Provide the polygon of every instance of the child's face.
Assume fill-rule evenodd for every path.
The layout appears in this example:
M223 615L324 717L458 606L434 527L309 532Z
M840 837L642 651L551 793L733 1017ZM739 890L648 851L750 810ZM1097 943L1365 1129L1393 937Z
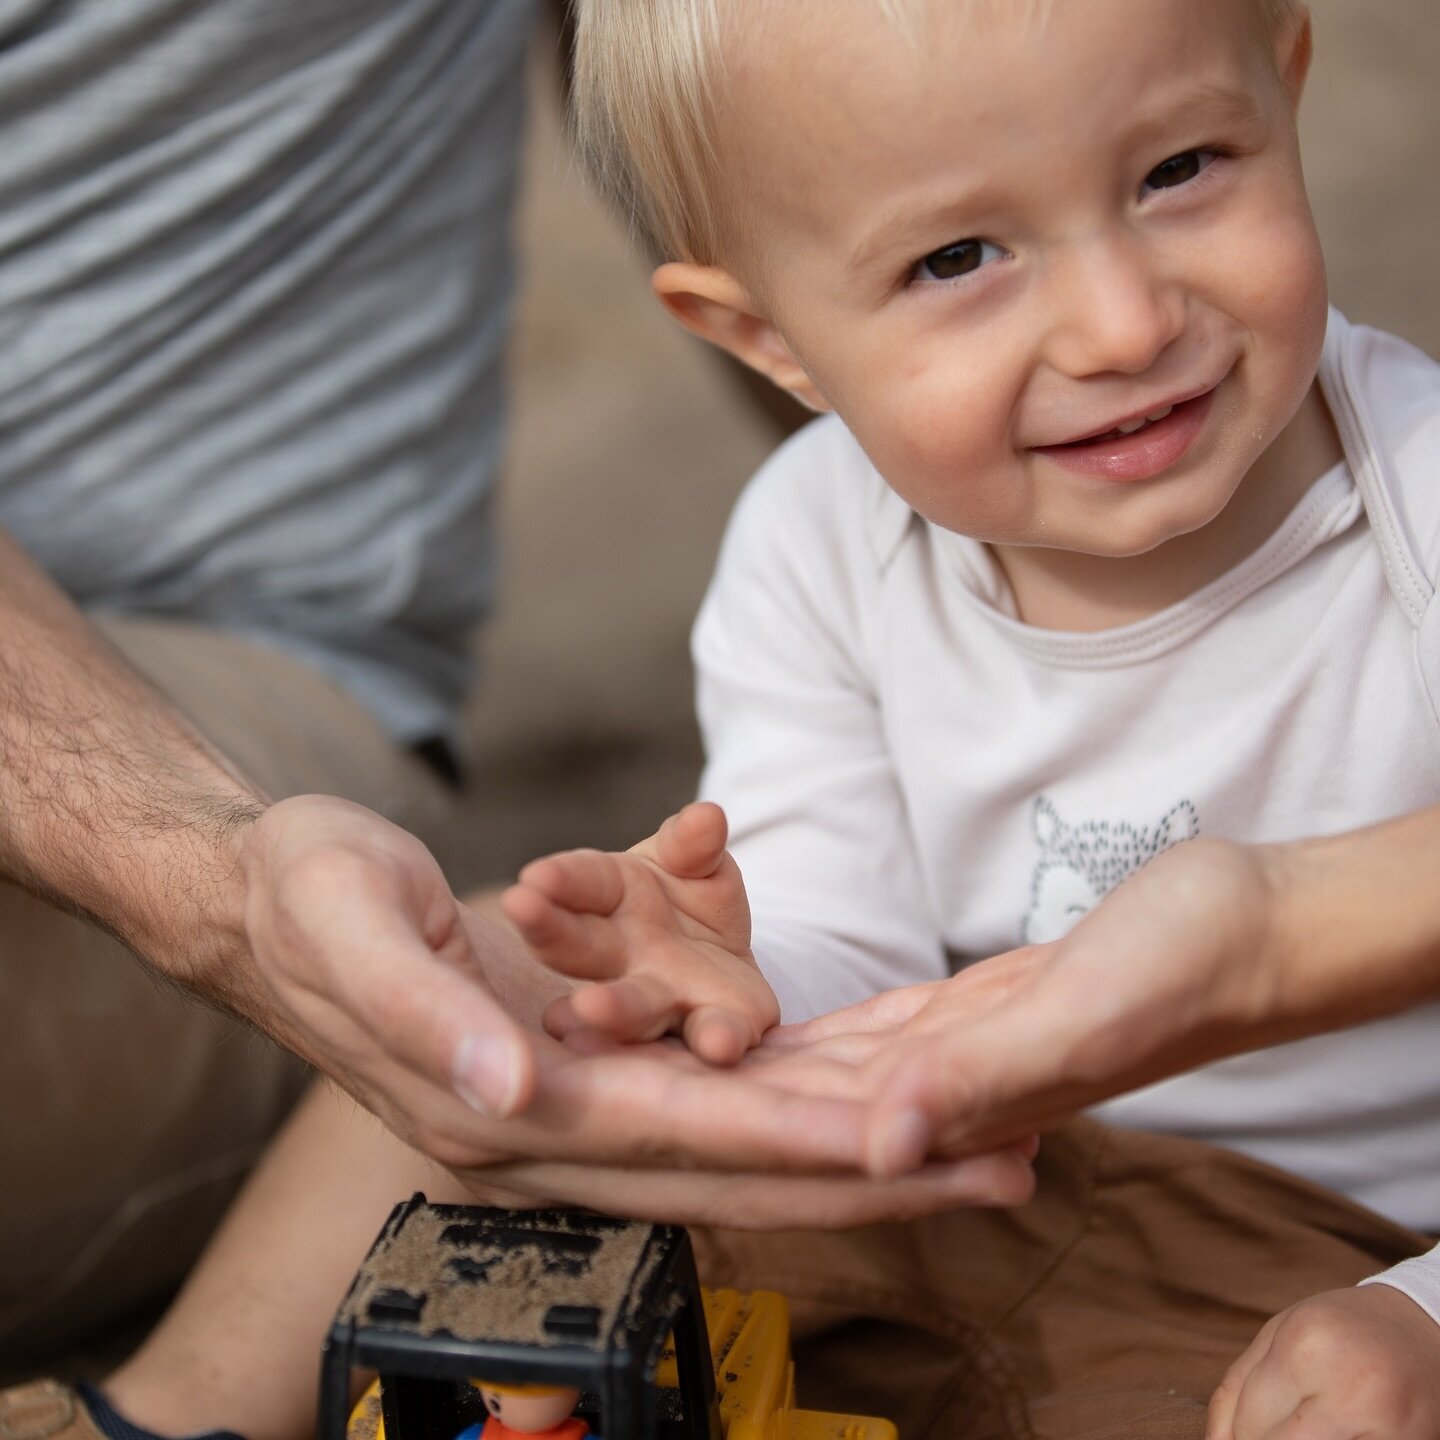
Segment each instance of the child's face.
M733 115L723 121L721 152L746 240L727 294L757 321L716 335L715 308L672 306L815 403L839 411L888 482L919 512L941 525L1000 545L1057 547L1097 555L1138 555L1214 520L1256 461L1286 429L1312 384L1327 320L1323 268L1302 179L1292 119L1305 59L1279 75L1291 52L1264 33L1254 0L1058 0L1037 8L1016 0L935 1L923 47L915 49L867 3L782 6L791 24L759 23L728 59ZM700 267L674 266L677 293L695 279ZM1114 431L1169 411L1168 417L1127 437Z

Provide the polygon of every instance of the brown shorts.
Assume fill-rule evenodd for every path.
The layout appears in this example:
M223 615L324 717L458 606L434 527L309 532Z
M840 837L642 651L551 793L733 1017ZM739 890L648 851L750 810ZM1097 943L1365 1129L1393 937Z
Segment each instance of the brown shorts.
M695 1231L703 1278L709 1284L779 1289L791 1299L801 1402L820 1408L890 1416L905 1440L1202 1440L1208 1397L1267 1318L1308 1295L1345 1286L1431 1246L1433 1241L1295 1177L1210 1146L1078 1122L1045 1138L1038 1163L1039 1189L1033 1204L1014 1211L958 1211L923 1220L833 1235L798 1233L767 1236Z
M109 936L0 882L0 1353L0 1368L40 1355L166 1293L186 1272L256 1155L298 1094L304 1077L299 1063L239 1025L162 987ZM301 663L259 645L192 625L126 618L102 622L107 635L225 752L275 797L315 791L355 798L431 840L447 815L446 791L428 768L391 742L356 702Z

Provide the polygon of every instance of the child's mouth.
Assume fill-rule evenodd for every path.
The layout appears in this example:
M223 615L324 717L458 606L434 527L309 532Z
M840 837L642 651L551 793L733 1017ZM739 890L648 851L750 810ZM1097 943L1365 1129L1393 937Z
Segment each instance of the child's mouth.
M1073 444L1088 444L1117 439L1135 434L1169 417L1177 407L1172 404L1164 407L1160 411L1128 424L1082 440L1068 443Z
M1146 415L1109 430L1068 442L1034 447L1035 452L1071 471L1119 481L1136 481L1155 477L1177 463L1197 441L1211 409L1215 393L1214 388L1198 396L1160 407Z

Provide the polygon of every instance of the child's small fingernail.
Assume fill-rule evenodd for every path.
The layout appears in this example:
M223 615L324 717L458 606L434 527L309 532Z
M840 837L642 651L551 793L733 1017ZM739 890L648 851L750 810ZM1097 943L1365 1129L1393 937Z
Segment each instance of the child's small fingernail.
M486 1117L502 1117L508 1115L514 1107L522 1079L519 1059L510 1043L491 1036L467 1035L457 1045L453 1073L453 1083L457 1094L469 1106Z
M882 1126L874 1127L869 1148L869 1168L872 1174L880 1178L890 1178L916 1169L923 1163L930 1144L931 1128L929 1120L923 1111L912 1107L899 1111Z

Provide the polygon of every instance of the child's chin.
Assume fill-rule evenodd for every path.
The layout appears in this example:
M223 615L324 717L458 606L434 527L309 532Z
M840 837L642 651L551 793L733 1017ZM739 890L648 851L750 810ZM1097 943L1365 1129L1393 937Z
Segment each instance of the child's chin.
M1227 495L1222 501L1173 510L1126 524L1121 522L1092 537L1090 545L1076 544L1068 547L1099 558L1119 560L1137 560L1156 553L1203 530L1220 516L1229 500Z

